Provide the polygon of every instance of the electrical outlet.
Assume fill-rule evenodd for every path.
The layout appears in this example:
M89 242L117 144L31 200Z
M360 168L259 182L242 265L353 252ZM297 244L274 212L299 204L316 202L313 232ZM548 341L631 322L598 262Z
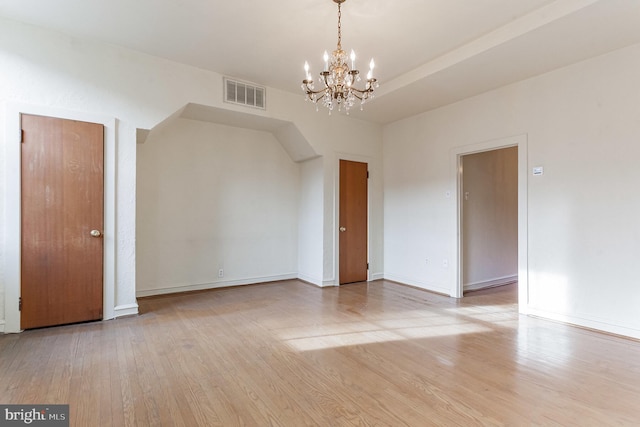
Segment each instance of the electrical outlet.
M425 264L427 264L428 266L429 262L429 258L425 258Z
M221 278L225 277L224 276L224 271L223 269L219 269L218 273L218 277Z
M443 262L443 267L446 268L447 268L449 264L447 259L444 259Z

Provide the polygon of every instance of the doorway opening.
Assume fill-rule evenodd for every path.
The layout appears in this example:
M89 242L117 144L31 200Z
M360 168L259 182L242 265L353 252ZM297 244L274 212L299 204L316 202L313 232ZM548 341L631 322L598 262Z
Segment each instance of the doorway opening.
M527 134L514 136L456 148L452 150L457 190L456 204L457 220L455 245L456 277L450 296L462 298L465 292L517 283L517 298L519 313L526 313L528 301L527 218ZM468 178L465 185L465 172Z
M463 287L463 293L517 283L518 275L518 190L517 186L518 176L518 147L514 146L465 155L461 157L462 192L460 200L462 205L461 226L461 268Z

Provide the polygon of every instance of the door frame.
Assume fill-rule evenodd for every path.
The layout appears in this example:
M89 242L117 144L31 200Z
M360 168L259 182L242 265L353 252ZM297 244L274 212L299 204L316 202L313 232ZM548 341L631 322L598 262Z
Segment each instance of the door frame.
M116 118L90 113L65 110L53 107L14 103L8 103L6 107L5 115L6 179L7 187L4 194L4 205L6 209L5 242L5 318L4 333L20 332L20 312L18 308L21 289L20 273L21 261L21 114L27 114L44 116L102 124L104 128L104 233L103 286L103 320L114 318L115 288L115 273L116 247L115 243L116 219Z
M518 147L518 304L520 313L526 314L528 305L528 211L527 207L528 195L527 146L528 134L522 134L514 136L487 141L476 144L454 148L451 152L452 163L451 168L455 177L456 192L455 197L456 220L453 258L455 262L455 278L450 292L452 297L462 298L463 294L462 231L463 199L462 176L462 157L466 155L505 148Z
M333 281L335 286L340 286L339 273L340 273L339 252L339 237L340 205L340 160L344 160L356 162L366 163L369 172L371 172L372 162L372 158L366 156L362 156L344 153L337 153L334 162L335 167L334 180L334 202L333 229L334 243L333 241L334 251L334 264ZM371 266L371 250L370 246L371 238L371 182L369 181L367 187L367 261L369 264L369 268L367 271L367 281L372 281Z

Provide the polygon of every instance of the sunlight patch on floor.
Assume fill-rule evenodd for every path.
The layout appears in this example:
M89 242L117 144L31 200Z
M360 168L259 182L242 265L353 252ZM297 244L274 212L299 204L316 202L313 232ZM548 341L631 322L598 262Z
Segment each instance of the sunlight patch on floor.
M322 324L318 325L299 327L288 328L278 331L278 334L280 338L286 341L291 340L338 335L352 334L379 331L380 327L371 322L346 322L344 323Z
M436 318L430 318L417 322L418 319L397 319L393 321L345 323L318 327L292 328L282 332L279 337L295 351L306 351L340 347L398 341L412 339L431 338L455 335L490 332L491 328L473 323L460 321L450 316L440 316Z
M473 306L459 307L445 308L444 310L448 312L457 313L455 314L471 315L481 313L505 313L514 314L515 311L517 311L517 304L510 304L506 305L502 304L503 305L493 305Z

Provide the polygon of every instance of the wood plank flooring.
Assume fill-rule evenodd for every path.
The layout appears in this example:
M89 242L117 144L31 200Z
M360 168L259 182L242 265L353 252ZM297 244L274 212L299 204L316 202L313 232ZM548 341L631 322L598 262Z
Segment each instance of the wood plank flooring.
M70 404L72 426L479 426L601 426L640 425L640 342L517 314L515 285L471 293L461 301L384 281L321 289L295 280L275 283L140 299L140 316L109 321L28 331L21 334L0 336L0 404Z

